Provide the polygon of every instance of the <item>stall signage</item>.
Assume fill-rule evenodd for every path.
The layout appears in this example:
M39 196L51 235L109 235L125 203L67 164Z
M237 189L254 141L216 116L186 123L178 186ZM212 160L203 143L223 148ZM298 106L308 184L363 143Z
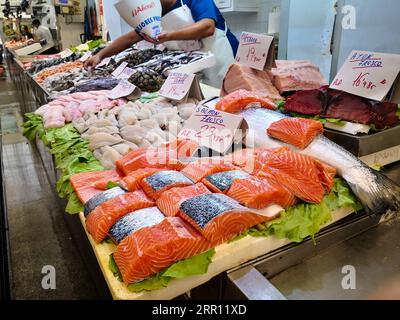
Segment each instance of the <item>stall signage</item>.
M133 94L137 88L135 85L124 79L118 83L118 85L111 90L108 95L108 98L113 100L116 99L129 96Z
M80 59L81 62L84 62L92 56L92 52L89 51L85 53Z
M137 71L131 68L127 67L118 75L118 77L116 78L123 79L128 79Z
M194 82L195 74L178 72L171 72L168 77L159 91L159 95L172 100L179 101L185 100L188 96L189 92L190 92Z
M112 57L106 57L108 58L105 58L95 67L98 68L105 66L108 66L109 62L110 64L111 58Z
M187 139L198 141L199 145L207 147L221 153L225 153L232 145L237 130L241 125L243 121L243 117L236 115L216 110L214 110L202 105L198 105L193 115L185 122L185 126L179 133L178 138Z
M124 70L127 67L128 63L126 62L122 62L114 71L112 74L112 76L116 77L117 79L118 77Z
M400 103L400 87L399 83L400 63L400 55L361 51L354 50L349 56L331 84L330 88L343 91L370 99L381 101L386 99L395 103Z
M60 53L60 57L63 59L64 59L72 55L73 55L73 51L70 49L68 48L66 49Z
M267 63L267 59L272 60L273 56L272 52L273 48L272 44L274 39L272 36L246 32L242 32L240 39L239 47L235 58L237 62L243 65L254 68L258 70L264 70L266 66L272 63Z

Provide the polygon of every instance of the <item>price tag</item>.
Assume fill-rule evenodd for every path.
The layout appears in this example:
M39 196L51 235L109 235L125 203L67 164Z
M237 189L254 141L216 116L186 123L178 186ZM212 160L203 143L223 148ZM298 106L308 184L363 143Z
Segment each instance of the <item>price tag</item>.
M89 50L89 52L86 52L80 59L81 62L84 62L92 56L92 54Z
M73 51L68 48L68 49L65 50L60 53L60 57L63 59L64 59L72 55L73 53Z
M388 95L389 91L393 88L393 92L397 90L393 85L400 72L400 55L360 51L354 50L349 56L331 84L330 88L343 91L367 98L379 101L383 101Z
M114 100L119 98L126 97L134 93L135 89L137 89L135 85L126 80L121 80L117 86L112 89L109 93L107 97L110 99Z
M172 100L180 101L187 97L190 90L192 86L195 75L193 74L177 72L171 72L163 85L159 91L159 95Z
M129 64L126 62L122 62L114 71L111 75L117 78L123 71L127 66Z
M216 110L211 109L203 105L199 105L192 116L185 122L185 126L179 133L178 138L196 140L200 146L205 146L220 153L225 153L232 145L237 130L241 125L243 121L243 117L236 115Z
M117 78L122 79L128 79L138 70L131 69L133 68L126 67L118 76Z
M258 70L263 70L267 64L267 58L273 58L273 55L269 53L273 47L272 45L274 37L260 34L246 32L242 32L240 39L239 47L235 58L237 62L243 65L254 68Z
M104 58L96 67L96 69L101 67L104 66L108 66L109 62L110 64L111 58L112 57L106 57L108 58Z

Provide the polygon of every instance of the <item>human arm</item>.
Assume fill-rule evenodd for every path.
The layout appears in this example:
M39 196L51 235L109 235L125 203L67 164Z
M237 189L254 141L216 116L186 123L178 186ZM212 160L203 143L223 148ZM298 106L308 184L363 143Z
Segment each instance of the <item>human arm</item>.
M132 31L118 38L105 48L95 55L86 60L84 66L86 70L90 67L93 68L100 63L103 59L119 53L126 49L130 47L134 44L142 40L142 38L134 31Z

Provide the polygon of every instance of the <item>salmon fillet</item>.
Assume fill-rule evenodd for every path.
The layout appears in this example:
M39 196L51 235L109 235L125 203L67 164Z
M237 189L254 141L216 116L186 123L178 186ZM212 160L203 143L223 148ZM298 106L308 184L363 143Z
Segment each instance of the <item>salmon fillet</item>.
M273 218L260 215L241 205L235 200L223 194L214 194L216 193L196 196L183 202L180 206L180 216L187 221L215 246L224 242L255 225L265 222Z
M329 193L332 189L334 185L334 176L335 178L337 172L336 168L330 166L324 163L317 160L315 160L316 166L319 172L319 177L322 184L325 188L327 193Z
M306 148L313 140L318 134L322 134L324 129L322 123L318 121L310 119L296 118L286 118L275 122L271 124L267 130L267 134L272 137L284 142L295 146L301 149Z
M225 171L237 169L234 165L230 163L225 161L213 160L213 158L202 158L202 159L189 163L181 172L189 178L196 183L200 181L207 176L215 173Z
M176 187L164 192L157 200L156 203L160 210L167 216L177 216L179 212L181 203L188 199L198 195L207 194L211 193L204 184L200 183L191 186L183 187Z
M145 193L150 197L155 200L156 200L160 197L162 193L172 188L179 187L184 187L189 186L194 184L190 179L180 172L171 170L163 170L155 173L141 180L140 184Z
M260 149L245 148L245 149L238 150L232 153L225 156L226 161L231 163L245 171L251 174L254 170L256 158L256 156L260 150Z
M272 151L265 161L264 164L258 174L259 176L269 178L272 176L274 180L281 184L299 198L307 202L314 203L320 203L324 195L324 188L319 178L320 173L313 158L291 151L287 148L282 148Z
M250 177L249 173L239 170L232 170L230 171L225 171L213 174L205 177L202 181L204 185L214 193L226 193L230 188L233 182L238 179L246 179Z
M125 177L122 179L120 183L122 187L129 191L135 191L140 189L141 187L140 182L145 178L159 171L163 170L164 169L150 168L143 168L138 170L137 170L130 173Z
M179 217L167 217L160 223L154 226L143 228L125 238L118 246L114 255L115 261L120 271L125 284L129 284L137 282L147 278L152 275L161 271L178 261L187 258L192 257L208 250L212 247L210 242L203 237L193 228Z
M256 93L241 89L233 92L222 98L217 103L215 109L218 110L231 113L236 113L246 108L253 103L258 103L262 107L275 110L276 106L272 100L268 98L261 97Z
M246 179L239 179L234 181L230 189L228 191L226 195L236 200L243 205L249 208L259 209L263 209L273 204L277 204L285 208L294 204L296 201L294 194L289 191L284 187L270 180L254 177Z
M96 242L102 242L106 237L111 227L122 217L128 213L136 210L154 206L154 202L150 199L141 191L136 191L131 193L126 193L103 203L94 209L88 216L86 220L86 226L88 231Z
M71 184L75 191L79 199L83 203L85 203L94 196L102 192L102 190L96 187L96 183L107 180L107 181L111 181L118 180L121 178L118 172L114 170L110 170L106 171L100 171L79 173L72 176L70 179Z

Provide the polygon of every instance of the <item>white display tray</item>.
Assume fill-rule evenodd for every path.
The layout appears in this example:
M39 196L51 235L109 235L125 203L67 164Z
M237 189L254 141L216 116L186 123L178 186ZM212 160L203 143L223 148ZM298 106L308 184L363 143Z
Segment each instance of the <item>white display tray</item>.
M130 292L125 285L114 276L109 267L109 257L116 249L116 245L109 243L103 243L99 244L95 242L86 229L84 213L80 212L80 219L93 249L110 291L114 299L119 300L166 300L175 298L208 281L212 278L223 272L239 266L244 263L273 251L291 243L291 241L284 239L279 239L273 236L267 237L257 237L247 236L239 240L217 246L215 249L216 253L213 257L206 274L193 276L182 279L174 279L164 288L152 291L137 293ZM353 208L344 208L336 211L332 214L333 218L326 226L332 224L354 212Z
M209 53L209 55L201 59L194 62L183 65L175 69L170 70L166 72L168 76L168 74L173 71L175 72L192 73L198 73L204 70L212 67L216 64L216 60L215 56L211 53Z

